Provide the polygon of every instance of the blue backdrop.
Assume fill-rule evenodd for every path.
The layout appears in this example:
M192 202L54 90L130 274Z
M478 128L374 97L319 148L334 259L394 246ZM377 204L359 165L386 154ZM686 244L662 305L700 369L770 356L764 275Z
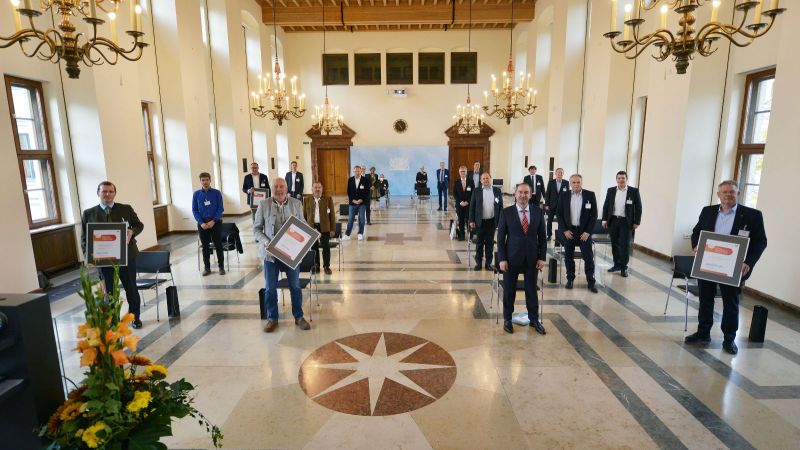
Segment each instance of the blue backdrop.
M382 172L389 183L392 196L401 195L412 195L416 176L421 166L424 166L428 175L428 185L432 194L436 196L436 171L439 167L439 163L444 161L447 168L448 158L448 146L353 146L350 153L351 165L362 164L366 165L367 169L374 166L379 176Z

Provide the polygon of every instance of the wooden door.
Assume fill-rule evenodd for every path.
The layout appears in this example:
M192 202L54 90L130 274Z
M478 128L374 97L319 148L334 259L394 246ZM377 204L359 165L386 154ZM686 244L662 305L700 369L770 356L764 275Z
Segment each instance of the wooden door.
M459 180L460 176L458 172L459 167L463 165L467 167L468 175L469 177L473 170L473 165L475 161L481 162L482 167L484 166L483 159L483 147L453 147L450 153L449 167L451 172L451 176L450 191L452 192L455 181Z
M339 149L318 149L318 169L319 179L323 185L324 193L331 196L338 195L347 195L347 182L350 175L349 170L349 148L341 148Z

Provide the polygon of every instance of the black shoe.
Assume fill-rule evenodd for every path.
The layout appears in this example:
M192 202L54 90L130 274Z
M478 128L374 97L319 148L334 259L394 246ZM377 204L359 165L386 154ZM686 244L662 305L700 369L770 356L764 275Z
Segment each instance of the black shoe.
M621 272L621 276L623 277L627 277L629 276L628 273L627 269L622 269Z
M504 321L503 328L504 331L510 334L514 334L512 333L514 332L512 322L508 321Z
M573 289L573 280L568 280L565 286L566 289Z
M531 326L535 331L541 335L546 335L546 331L541 322L537 319L538 320L532 321L530 322L529 326Z
M732 340L724 340L722 346L723 350L727 353L732 355L736 355L738 352L738 348L734 341Z
M615 265L608 269L608 272L612 273L615 272L620 271L621 269L619 266Z
M476 271L480 271L482 266L480 265L482 264L476 264L478 265L474 266L474 270Z
M597 288L594 284L588 286L588 290L592 292L593 293L597 293L599 292Z
M486 265L484 268L484 270L489 271L493 271L493 267L492 269L491 265Z
M207 276L211 274L211 272L210 268L205 268L203 272L202 271L202 276Z
M684 342L687 344L707 344L711 342L710 335L704 334L699 333L701 332L696 332L692 334L685 337Z
M132 322L132 328L136 329L140 329L144 326L143 325L141 321L142 320L136 319Z
M440 207L436 210L438 211L442 211L442 208Z

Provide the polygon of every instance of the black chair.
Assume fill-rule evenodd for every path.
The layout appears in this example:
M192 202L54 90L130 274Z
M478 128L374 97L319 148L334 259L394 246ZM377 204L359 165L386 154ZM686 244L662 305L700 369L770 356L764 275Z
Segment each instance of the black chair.
M237 261L238 265L240 262L239 256L236 244L237 239L239 239L239 230L235 223L231 222L222 222L221 236L223 251L225 251L225 257L227 261L227 270L230 270L230 264L229 251L236 251ZM198 271L201 270L202 243L198 235L197 248L197 263ZM215 251L216 249L213 241L208 244L212 255L216 255Z
M694 256L688 256L674 255L672 259L673 261L673 271L672 276L667 294L667 298L665 304L664 315L666 315L672 288L675 279L684 279L686 289L685 296L685 331L688 331L688 317L689 295L690 292L689 287L690 280L695 279L691 277L691 272L694 260Z
M159 290L158 286L162 283L170 281L173 286L175 285L170 262L170 253L167 251L141 251L136 258L137 272L137 278L136 280L137 290L142 291L148 289L155 289L155 293L157 316L157 320L160 320L160 315L158 307L159 299ZM154 274L153 278L140 278L140 274ZM169 274L169 279L160 277L161 274Z
M309 288L309 320L312 320L312 297L316 294L317 300L317 306L319 306L319 301L317 289L316 272L316 253L310 250L303 258L298 267L300 274L299 280L301 290L304 289ZM285 298L284 294L285 290L289 289L289 283L287 278L283 278L278 281L276 287L281 290L282 303L285 307ZM308 273L310 277L306 278L301 277L303 273Z
M335 236L329 239L329 245L331 249L336 249L338 257L339 271L341 272L342 268L343 258L343 248L341 240L342 234L342 223L338 221L335 225Z
M495 296L497 297L498 311L496 315L496 324L499 324L499 317L501 313L500 304L502 297L500 291L503 287L502 282L502 275L504 272L499 267L499 262L497 256L497 252L494 252L494 260L493 269L494 275L492 295L490 302L490 311L493 310ZM517 281L515 289L519 292L520 291L525 292L525 280L523 274ZM543 316L543 301L540 300L540 321ZM544 286L543 271L540 271L542 280L542 287ZM537 283L537 292L542 290Z
M558 273L559 287L562 283L562 266L564 266L565 260L564 247L560 239L565 239L560 229L556 229L554 233L556 244L553 249L554 258L555 257L561 260L561 264L558 265ZM583 262L582 253L577 245L574 251L573 257L578 263L576 267L576 274L580 272ZM592 239L593 256L596 263L596 243L593 236Z

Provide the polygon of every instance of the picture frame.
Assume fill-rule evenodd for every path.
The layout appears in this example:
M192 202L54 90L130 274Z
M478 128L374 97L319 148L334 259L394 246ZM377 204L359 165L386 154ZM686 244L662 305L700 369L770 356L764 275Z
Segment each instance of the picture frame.
M295 216L290 216L284 224L270 241L266 247L267 253L276 259L282 262L293 269L297 268L303 258L310 250L316 241L320 238L321 234L314 228L305 221Z
M253 209L257 209L261 201L268 199L270 196L270 188L253 188L251 207Z
M740 286L743 275L744 260L748 250L750 238L743 236L716 233L708 231L701 231L697 244L697 248L690 277L732 286Z
M127 222L91 222L86 224L86 254L84 255L86 263L98 267L110 267L116 265L123 267L128 266L128 254L127 231L129 227Z

